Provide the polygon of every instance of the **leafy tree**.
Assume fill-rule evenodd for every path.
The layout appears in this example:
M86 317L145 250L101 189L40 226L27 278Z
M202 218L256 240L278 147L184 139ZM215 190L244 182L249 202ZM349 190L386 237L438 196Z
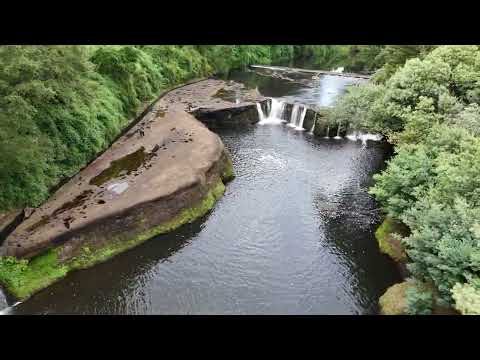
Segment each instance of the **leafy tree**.
M379 52L375 60L376 65L382 65L374 75L374 82L383 83L389 79L396 71L398 69L403 66L408 59L419 57L422 58L429 52L435 48L435 46L429 45L387 45Z
M464 284L456 283L452 289L452 296L455 302L455 308L465 315L480 315L480 291L479 287L469 284Z
M430 291L420 284L416 284L415 280L413 283L414 285L407 288L406 293L406 306L407 314L412 315L430 315L432 312L434 304L432 291Z

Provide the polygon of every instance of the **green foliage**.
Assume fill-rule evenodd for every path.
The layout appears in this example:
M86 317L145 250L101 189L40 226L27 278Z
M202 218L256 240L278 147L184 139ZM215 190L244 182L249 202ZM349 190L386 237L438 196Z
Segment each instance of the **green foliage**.
M134 47L127 47L117 48L102 47L97 50L90 60L96 65L96 71L107 79L111 88L123 104L123 111L127 114L134 114L141 102L151 99L159 90L164 82L164 78L153 63L152 58L143 51Z
M431 315L434 304L432 291L427 290L424 286L418 285L407 287L405 292L406 300L406 314L411 315Z
M375 65L382 65L375 73L373 80L378 83L383 83L389 79L399 68L403 66L408 59L419 57L421 58L427 54L435 48L435 46L429 45L387 45L382 48L375 59Z
M233 69L243 69L252 64L269 64L276 60L281 60L285 59L285 56L293 56L293 53L288 46L279 46L279 49L272 51L273 46L263 45L218 45L216 46L200 45L196 47L201 55L202 54L212 66L217 74L226 75ZM280 58L276 59L271 55L279 56Z
M299 61L308 65L308 67L312 67L316 69L330 70L337 67L347 65L348 59L349 46L327 45L298 45L294 47L294 58Z
M412 261L409 267L413 275L420 279L433 280L439 292L440 298L444 304L451 304L451 295L450 291L456 283L465 283L477 276L480 269L480 239L477 231L480 208L469 205L465 199L458 197L451 206L427 199L420 202L415 208L410 210L405 217L405 221L412 231L412 235L405 239L408 254Z
M479 288L474 286L470 284L464 284L456 283L452 289L452 296L455 301L455 308L459 311L464 315L480 315L480 292Z
M348 55L345 67L347 71L356 72L371 72L375 69L380 65L378 57L383 50L384 46L382 45L351 45L348 50Z
M363 86L353 86L348 89L345 95L341 97L336 101L334 111L331 112L331 118L334 123L343 124L350 124L350 127L360 130L363 129L367 129L373 131L381 132L384 126L383 122L380 121L384 119L378 114L378 108L375 108L376 101L386 91L382 85L367 84Z
M0 257L0 279L2 283L7 289L11 293L19 299L23 299L27 297L33 292L37 290L48 286L57 280L65 276L67 272L67 267L58 263L56 250L50 250L30 260L19 260L14 257Z

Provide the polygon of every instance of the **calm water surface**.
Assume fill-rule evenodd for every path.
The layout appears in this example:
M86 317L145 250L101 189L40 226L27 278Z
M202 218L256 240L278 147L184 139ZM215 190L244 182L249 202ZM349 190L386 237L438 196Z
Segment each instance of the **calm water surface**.
M393 262L379 253L373 233L380 220L377 205L368 192L372 174L383 168L387 150L381 143L369 141L366 146L348 140L318 139L282 125L259 125L249 130L223 130L219 133L232 156L237 177L227 187L225 195L210 214L192 224L187 225L173 233L157 237L124 254L91 269L76 272L23 303L3 312L17 314L353 314L373 314L377 312L378 297L392 284L400 280ZM354 80L337 77L324 77L307 85L246 73L236 73L235 78L258 88L264 95L285 98L298 102L328 105ZM7 307L6 299L0 296L0 307Z

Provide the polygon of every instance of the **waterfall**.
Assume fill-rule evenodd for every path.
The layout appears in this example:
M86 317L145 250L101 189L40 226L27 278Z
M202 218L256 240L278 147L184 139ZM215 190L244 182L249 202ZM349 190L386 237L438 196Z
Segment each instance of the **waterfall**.
M302 108L298 122L296 129L301 131L306 130L303 128L303 124L305 117L307 109L306 107L302 107Z
M307 108L304 106L298 104L294 104L293 107L289 123L286 125L294 128L297 130L306 130L303 128L303 124L306 113Z
M267 115L264 114L260 103L257 103L257 110L259 114L260 121L259 123L260 125L269 124L279 124L284 122L283 117L285 109L285 103L281 101L271 98L267 105Z
M337 128L337 135L333 138L336 139L341 139L340 133L341 125L339 124Z
M267 114L264 113L260 102L256 104L258 114L260 120L258 124L262 125L267 124L278 124L286 122L288 126L300 131L304 130L303 125L307 110L306 106L298 104L293 104L292 111L290 117L288 121L284 119L285 113L286 103L282 101L272 98L270 98L267 104ZM313 126L311 132L313 132Z
M309 132L309 134L314 134L315 124L316 124L317 114L315 114L313 121L312 127L311 128Z
M283 120L283 115L285 108L285 103L272 98L271 101L271 106L269 114L269 118L280 120Z
M329 126L327 126L327 129L325 138L329 138L329 135L330 131Z
M288 124L286 125L292 127L296 127L296 121L298 113L299 106L298 104L294 104L292 110L290 120Z
M261 123L263 123L265 120L265 116L261 107L261 104L260 103L256 103L257 111L259 116L260 122Z
M350 140L355 141L361 140L363 146L366 146L368 140L375 141L380 141L382 138L382 136L377 134L365 133L361 131L355 130L353 132L345 136Z
M353 131L353 132L346 135L346 138L353 141L357 141L359 138L359 132L356 130Z

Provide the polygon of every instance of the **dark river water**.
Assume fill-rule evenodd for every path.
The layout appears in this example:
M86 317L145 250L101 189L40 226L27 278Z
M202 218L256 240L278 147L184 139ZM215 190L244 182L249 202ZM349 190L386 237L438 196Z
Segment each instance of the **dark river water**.
M377 205L368 192L372 174L382 170L388 150L382 143L370 141L365 145L355 141L315 138L306 132L297 131L284 125L259 125L249 130L223 130L219 133L232 156L237 177L227 187L225 195L207 216L172 233L160 236L91 269L75 272L21 304L3 311L13 314L376 314L378 299L387 287L400 280L395 265L379 251L373 233L380 220ZM320 102L328 105L352 80L339 77L326 76L306 87L300 84L241 72L234 77L256 87L266 96L286 97L301 102ZM6 300L1 298L0 306L7 307Z

